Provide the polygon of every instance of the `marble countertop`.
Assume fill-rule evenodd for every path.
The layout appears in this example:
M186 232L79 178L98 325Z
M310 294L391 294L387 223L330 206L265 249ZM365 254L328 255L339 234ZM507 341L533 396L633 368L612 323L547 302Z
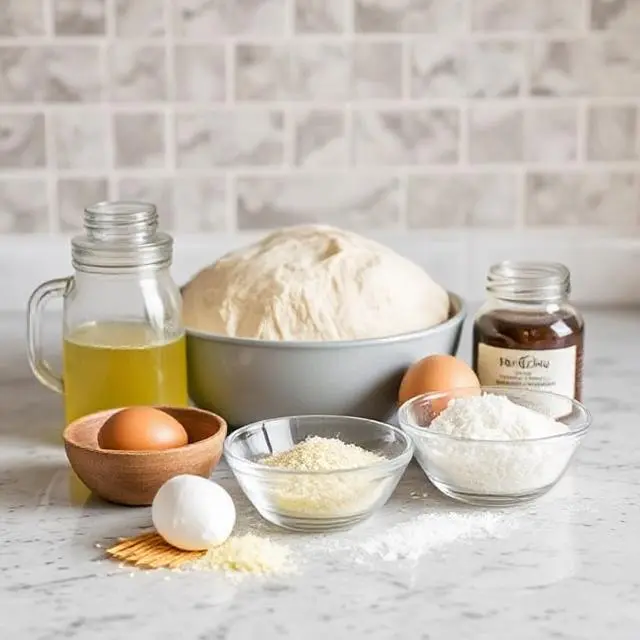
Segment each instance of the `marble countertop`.
M249 578L237 583L212 573L133 572L103 558L100 548L114 538L133 534L150 525L149 509L117 508L85 495L71 480L62 447L56 439L62 421L61 400L33 380L25 363L22 316L0 314L0 541L0 637L45 640L60 638L157 640L179 638L222 640L301 638L490 640L496 638L637 640L640 632L640 554L637 549L640 526L640 343L637 339L640 311L600 311L586 314L587 328L585 399L595 423L570 472L551 493L532 505L502 512L489 512L457 505L437 495L417 467L412 464L388 505L372 519L347 533L321 537L282 533L261 522L236 488L228 470L221 466L214 475L237 498L240 529L258 528L259 533L287 543L299 559L299 574L268 580ZM406 558L378 551L377 542L391 526L409 533ZM468 354L468 335L461 353ZM421 517L420 529L410 524Z

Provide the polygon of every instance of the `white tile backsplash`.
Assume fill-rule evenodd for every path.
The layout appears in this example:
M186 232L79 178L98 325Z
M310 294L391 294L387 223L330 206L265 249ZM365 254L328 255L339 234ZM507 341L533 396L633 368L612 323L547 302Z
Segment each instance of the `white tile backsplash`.
M179 239L196 233L229 246L248 234L290 223L319 221L408 240L420 233L438 265L465 257L454 284L476 268L475 254L490 234L503 239L492 244L491 255L526 245L527 234L554 233L550 246L578 268L592 270L586 250L575 248L575 233L594 230L593 248L605 232L632 246L640 226L640 3L634 0L88 0L4 0L0 5L0 241L49 234L52 243L63 243L80 224L83 206L96 199L120 197L152 199L159 207L163 226ZM633 252L621 253L620 264L629 265ZM614 297L630 291L621 285L613 288ZM452 233L444 244L432 234ZM615 262L613 248L600 255Z

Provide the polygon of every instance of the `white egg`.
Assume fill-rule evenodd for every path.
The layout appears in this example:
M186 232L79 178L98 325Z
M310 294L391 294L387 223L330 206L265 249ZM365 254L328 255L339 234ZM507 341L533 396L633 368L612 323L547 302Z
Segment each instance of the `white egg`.
M234 503L227 491L219 485L205 478L186 474L173 477L160 488L154 498L151 513L154 526L157 532L172 546L185 550L202 550L222 544L230 535L235 524L236 514Z

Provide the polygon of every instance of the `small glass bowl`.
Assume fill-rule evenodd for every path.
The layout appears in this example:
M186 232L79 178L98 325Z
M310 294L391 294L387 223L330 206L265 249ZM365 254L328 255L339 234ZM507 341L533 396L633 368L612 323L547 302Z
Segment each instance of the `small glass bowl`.
M408 401L399 408L398 417L401 428L413 439L417 461L433 485L449 497L470 504L485 506L509 506L531 501L548 492L563 476L591 423L591 416L582 404L568 397L544 391L502 387L481 387L481 393L505 396L513 402L544 414L567 426L567 431L557 435L533 439L507 440L485 440L462 438L432 431L428 429L437 414L432 408L441 409L452 399L478 394L478 389L460 389L449 392L423 394Z
M390 425L363 418L325 415L306 415L271 419L250 424L232 433L224 443L224 455L244 493L261 515L270 522L290 530L315 532L345 529L365 519L387 502L413 455L413 442L403 431ZM274 453L285 451L312 436L336 438L382 456L384 460L362 467L329 471L301 471L284 469L261 464L260 460Z

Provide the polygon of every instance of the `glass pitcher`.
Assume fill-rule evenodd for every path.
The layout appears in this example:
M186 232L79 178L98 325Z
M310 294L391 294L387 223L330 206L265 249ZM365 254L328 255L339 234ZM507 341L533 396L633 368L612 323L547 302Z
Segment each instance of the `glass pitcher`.
M86 208L84 214L84 234L72 238L72 262L75 272L73 276L51 280L40 285L29 298L27 323L29 363L34 374L42 384L64 396L66 423L98 410L135 405L188 405L185 334L182 322L180 293L170 274L173 240L168 234L157 231L158 219L155 205L138 202L102 202ZM41 334L42 315L47 302L56 297L63 297L63 370L61 375L53 371L44 356Z

